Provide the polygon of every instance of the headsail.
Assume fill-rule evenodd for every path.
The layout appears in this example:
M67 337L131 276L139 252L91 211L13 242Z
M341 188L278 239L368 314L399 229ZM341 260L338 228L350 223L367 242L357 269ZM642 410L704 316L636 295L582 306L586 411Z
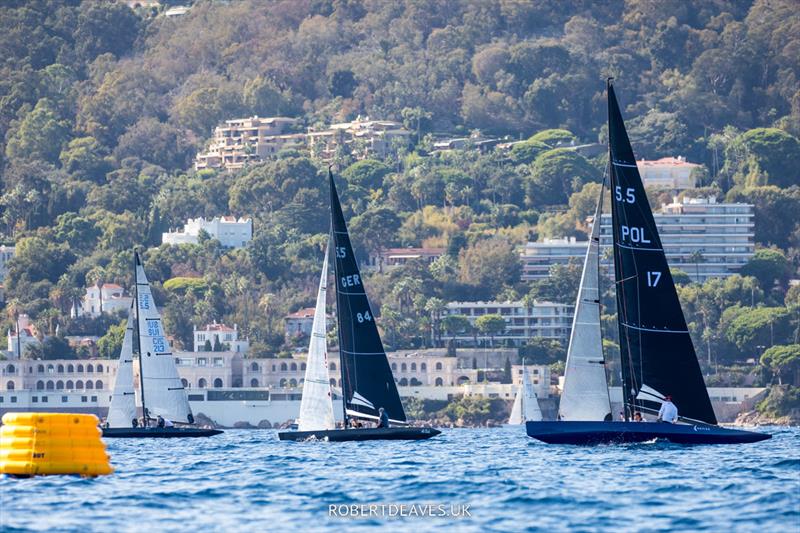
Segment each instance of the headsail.
M133 305L131 305L125 331L111 400L107 418L108 426L112 428L131 427L132 421L136 416L133 368L132 362L133 358L133 344L134 316Z
M338 329L339 333L340 365L342 369L342 392L346 412L376 416L380 407L384 408L392 421L406 422L406 417L365 290L360 272L354 255L338 195L331 172L329 171L331 202L332 230L334 249Z
M328 430L335 428L331 386L329 381L326 339L326 301L328 270L329 242L324 258L309 346L298 425L299 431Z
M656 409L660 406L647 395L638 394L646 387L663 395L671 395L681 416L713 424L716 420L654 220L637 167L615 94L613 86L608 83L608 100L609 141L614 259L620 347L624 386L623 395L629 416L632 405L641 405Z
M138 307L138 325L140 356L140 369L144 391L143 396L146 401L146 407L151 418L160 415L173 421L187 423L194 423L186 392L179 376L174 358L164 332L161 317L156 307L139 255L135 251L135 267L136 299Z
M599 240L601 213L604 188L603 184L596 209L576 303L567 355L564 378L564 384L559 407L559 419L567 421L602 421L611 416L611 412L602 342L600 319L599 272Z

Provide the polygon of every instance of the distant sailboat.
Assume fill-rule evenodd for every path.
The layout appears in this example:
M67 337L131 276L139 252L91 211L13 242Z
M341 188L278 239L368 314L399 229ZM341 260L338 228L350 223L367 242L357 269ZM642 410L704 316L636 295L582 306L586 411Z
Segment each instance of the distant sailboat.
M575 309L565 365L564 383L559 406L559 420L567 421L594 420L608 420L612 418L603 351L600 317L599 270L599 237L604 185L603 183L596 209L585 259Z
M132 304L129 312L120 355L114 387L106 422L110 428L131 428L132 420L136 418L136 410L133 369L133 346L134 312Z
M304 440L312 438L334 441L369 440L418 440L430 438L441 432L429 427L407 427L407 420L391 369L388 362L352 247L332 174L329 170L329 179L331 199L331 228L336 286L337 318L345 429L281 432L278 437L282 440ZM349 422L361 421L378 422L380 407L387 412L392 428L347 428Z
M309 346L298 425L298 431L335 430L335 422L333 408L331 385L329 381L326 336L326 299L327 289L329 244L326 250L319 286Z
M157 309L138 253L134 252L134 278L133 329L126 330L126 335L130 334L133 345L134 335L139 360L140 386L140 395L144 417L144 427L133 427L130 417L126 426L111 426L103 429L103 437L146 438L206 437L222 433L220 430L192 427L194 420L185 390L179 376L175 362L164 332L161 317ZM119 374L115 386L123 386L123 397L125 391L133 388L133 374L131 366L129 383L123 342L121 362L123 373L121 378ZM159 416L180 425L168 428L156 427L149 422Z
M647 441L660 437L678 443L709 444L757 442L772 437L766 434L722 428L717 423L658 233L617 102L613 86L608 80L609 165L612 200L612 224L618 325L619 329L625 421L577 421L527 422L527 435L548 443L565 444L586 444ZM671 395L681 415L680 424L631 422L634 411L655 413L667 395Z
M528 421L542 421L542 413L538 403L538 399L534 391L528 375L527 369L523 367L522 382L517 391L511 413L507 425L521 425Z

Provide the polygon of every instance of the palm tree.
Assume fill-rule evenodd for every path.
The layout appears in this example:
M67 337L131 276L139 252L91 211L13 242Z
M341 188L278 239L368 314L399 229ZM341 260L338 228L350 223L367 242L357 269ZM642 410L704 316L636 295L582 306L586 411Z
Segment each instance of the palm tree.
M696 281L698 284L700 283L699 264L706 261L701 250L695 250L690 254L689 259L695 264L696 274Z

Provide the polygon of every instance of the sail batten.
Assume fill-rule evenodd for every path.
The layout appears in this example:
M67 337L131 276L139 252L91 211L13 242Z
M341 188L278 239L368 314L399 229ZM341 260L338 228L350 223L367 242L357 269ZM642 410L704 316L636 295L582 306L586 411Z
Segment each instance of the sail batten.
M658 402L648 395L638 394L646 387L672 397L682 416L716 425L716 420L656 226L638 170L613 87L609 82L608 90L609 150L612 203L612 233L621 364L624 384L623 391L627 417L637 407L658 408Z
M164 331L160 314L153 299L151 289L138 253L135 253L135 279L137 286L135 298L138 311L138 330L139 338L141 383L144 390L145 406L150 417L162 416L175 422L190 423L194 421L183 384L179 376L176 364Z
M329 380L326 338L327 323L326 310L326 301L328 269L329 243L326 249L319 286L305 373L298 425L299 431L329 430L335 428L331 387Z
M377 417L379 407L384 407L390 419L404 422L406 417L376 324L374 315L365 291L362 278L353 251L332 173L329 170L333 251L336 290L337 318L340 346L340 364L342 375L342 390L345 413L356 412Z
M136 416L133 368L132 362L134 321L133 316L133 306L130 307L121 349L120 357L107 419L108 426L114 428L131 427L132 421Z

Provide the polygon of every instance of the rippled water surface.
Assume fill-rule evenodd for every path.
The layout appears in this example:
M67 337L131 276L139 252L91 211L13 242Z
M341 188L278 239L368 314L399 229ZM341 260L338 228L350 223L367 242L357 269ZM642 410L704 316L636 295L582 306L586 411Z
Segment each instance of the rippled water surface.
M141 440L107 440L116 474L102 478L52 477L18 480L0 476L0 531L264 531L345 531L381 528L387 531L456 529L466 531L557 530L627 530L796 531L800 522L800 429L766 428L775 437L760 444L692 447L660 443L619 446L577 447L547 445L528 438L520 428L445 430L442 435L425 442L317 443L279 442L275 431L233 430L209 439ZM368 504L434 505L433 512L462 513L465 505L470 516L436 518L413 516L346 518L329 516L329 505ZM399 508L386 506L383 512L398 514Z

